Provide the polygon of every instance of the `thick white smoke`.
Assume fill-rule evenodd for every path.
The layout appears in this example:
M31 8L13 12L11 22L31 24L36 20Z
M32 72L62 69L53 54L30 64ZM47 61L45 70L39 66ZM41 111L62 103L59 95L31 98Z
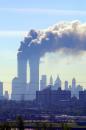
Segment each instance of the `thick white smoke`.
M78 21L73 21L71 22L62 22L52 26L47 29L43 30L38 30L40 31L34 30L30 30L30 33L29 31L27 38L26 36L23 42L21 42L21 43L20 49L18 50L24 51L29 53L27 54L37 54L41 56L45 54L46 53L53 52L57 51L62 50L66 53L68 52L68 53L72 51L73 53L74 51L74 54L78 52L81 52L86 50L86 23L81 23Z

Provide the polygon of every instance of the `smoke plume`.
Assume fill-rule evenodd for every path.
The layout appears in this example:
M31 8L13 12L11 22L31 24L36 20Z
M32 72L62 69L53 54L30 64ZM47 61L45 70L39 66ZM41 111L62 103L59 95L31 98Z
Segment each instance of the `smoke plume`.
M86 23L81 23L78 21L74 21L70 22L62 22L52 26L44 30L30 30L30 32L29 32L27 37L25 37L24 41L21 42L21 47L20 45L19 51L23 51L28 52L29 55L35 54L36 56L36 54L40 56L42 56L46 53L48 53L57 51L61 50L66 53L68 52L69 53L73 52L74 54L85 51L86 49Z

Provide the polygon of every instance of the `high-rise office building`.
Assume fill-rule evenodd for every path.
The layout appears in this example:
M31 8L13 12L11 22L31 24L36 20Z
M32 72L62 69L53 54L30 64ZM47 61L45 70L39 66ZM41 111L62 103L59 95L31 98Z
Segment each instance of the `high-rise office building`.
M47 83L47 79L46 75L42 75L40 82L40 90L42 90L46 88Z
M14 100L22 100L22 96L23 98L25 96L26 88L26 83L25 83L22 81L20 81L22 80L17 77L15 77L12 81L12 90L11 99Z
M51 88L54 90L59 90L57 89L61 88L61 81L58 75L55 81L54 86Z
M8 91L5 91L5 92L4 96L5 100L9 100L9 95Z
M86 90L82 91L80 91L79 94L79 100L83 102L86 102Z
M3 98L3 82L0 82L0 100L4 99Z
M83 87L81 85L77 85L76 88L76 96L79 100L79 92L82 91L83 91Z
M30 73L30 82L29 86L30 84L29 88L30 100L34 100L36 97L36 91L39 91L39 66L40 58L37 56L30 56L29 59ZM31 91L32 94L30 94Z
M52 85L53 87L53 78L51 74L50 79L49 85Z
M14 78L12 82L12 96L11 96L13 100L20 100L24 98L26 94L27 80L27 64L29 60L30 76L29 87L28 96L29 96L28 100L34 100L36 97L36 91L40 90L39 89L39 70L40 56L37 48L34 52L34 46L31 46L31 48L28 46L30 41L28 38L25 38L23 42L21 42L20 48L19 48L17 56L17 64L18 62L17 69L17 77L19 78ZM32 30L31 34L33 32ZM34 33L33 35L35 35Z
M76 96L76 79L74 77L72 80L72 85L71 92L72 96Z
M69 90L68 83L68 81L65 81L65 90Z

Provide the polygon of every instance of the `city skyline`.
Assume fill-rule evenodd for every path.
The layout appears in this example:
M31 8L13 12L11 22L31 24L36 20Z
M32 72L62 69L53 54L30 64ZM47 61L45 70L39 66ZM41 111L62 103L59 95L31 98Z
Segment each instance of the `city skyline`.
M12 2L7 0L8 1L3 0L5 1L0 2L0 7L1 5L0 12L1 16L0 27L1 28L0 33L0 60L1 58L0 67L0 80L5 83L4 85L6 90L7 88L10 92L12 78L17 75L17 60L16 56L20 43L24 38L26 36L30 29L38 29L36 30L43 29L47 29L48 27L60 22L61 21L69 21L69 22L77 20L81 21L82 24L86 23L86 19L85 18L86 14L85 5L85 0L84 2L78 1L78 5L77 6L77 2L73 0L74 1L69 2L68 0L65 0L58 2L56 0L49 2L50 1L44 2L46 1L41 2L38 0L36 1L38 2L24 0L26 1L23 2L19 1ZM86 85L86 68L85 70L86 62L86 55L85 51L83 55L74 56L72 55L67 56L61 53L56 53L50 54L41 59L40 66L40 75L44 74L48 75L48 80L51 74L55 80L56 77L58 73L59 74L63 82L67 79L71 84L71 80L74 76L76 78L77 82L85 87ZM52 66L53 70L50 70ZM29 69L28 72L29 74Z

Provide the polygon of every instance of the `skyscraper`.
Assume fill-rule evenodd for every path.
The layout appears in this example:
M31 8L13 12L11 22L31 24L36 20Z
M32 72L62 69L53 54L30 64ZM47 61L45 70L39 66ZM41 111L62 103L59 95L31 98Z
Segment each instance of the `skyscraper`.
M5 91L4 98L7 100L9 100L9 96L8 91Z
M26 93L28 95L28 100L32 100L36 98L36 91L40 90L39 89L39 70L40 56L38 50L35 50L34 52L34 46L30 46L32 47L30 49L28 45L30 41L23 40L25 41L23 42L21 42L20 48L19 48L17 56L17 64L18 62L17 69L17 78L14 78L12 82L12 99L15 100L20 100L25 98L23 97L27 98L25 97ZM27 92L27 88L27 64L29 60L30 75L30 79L29 84L28 94L27 93L26 90Z
M53 86L53 79L52 74L50 78L50 83L49 84Z
M27 82L27 56L25 52L19 51L17 55L17 75L20 80L25 83Z
M3 98L3 82L0 82L0 100L4 99Z
M15 77L12 81L12 90L11 99L14 100L22 100L22 95L24 97L26 90L26 83L25 83L22 81L20 81L22 80L17 77Z
M72 85L71 92L72 96L76 96L76 79L74 77L72 80Z
M46 88L47 83L47 79L46 75L42 75L40 82L40 90L42 90Z
M65 90L69 90L68 83L68 81L65 81Z
M61 81L58 75L55 81L54 85L55 86L51 88L54 90L58 90L60 88L61 90Z
M40 59L37 55L31 54L33 55L29 56L29 60L30 74L30 79L29 90L29 94L28 92L29 98L30 100L34 100L36 97L36 91L39 91L39 67Z
M77 85L76 88L76 97L79 98L79 92L82 91L83 91L83 87L81 85Z

